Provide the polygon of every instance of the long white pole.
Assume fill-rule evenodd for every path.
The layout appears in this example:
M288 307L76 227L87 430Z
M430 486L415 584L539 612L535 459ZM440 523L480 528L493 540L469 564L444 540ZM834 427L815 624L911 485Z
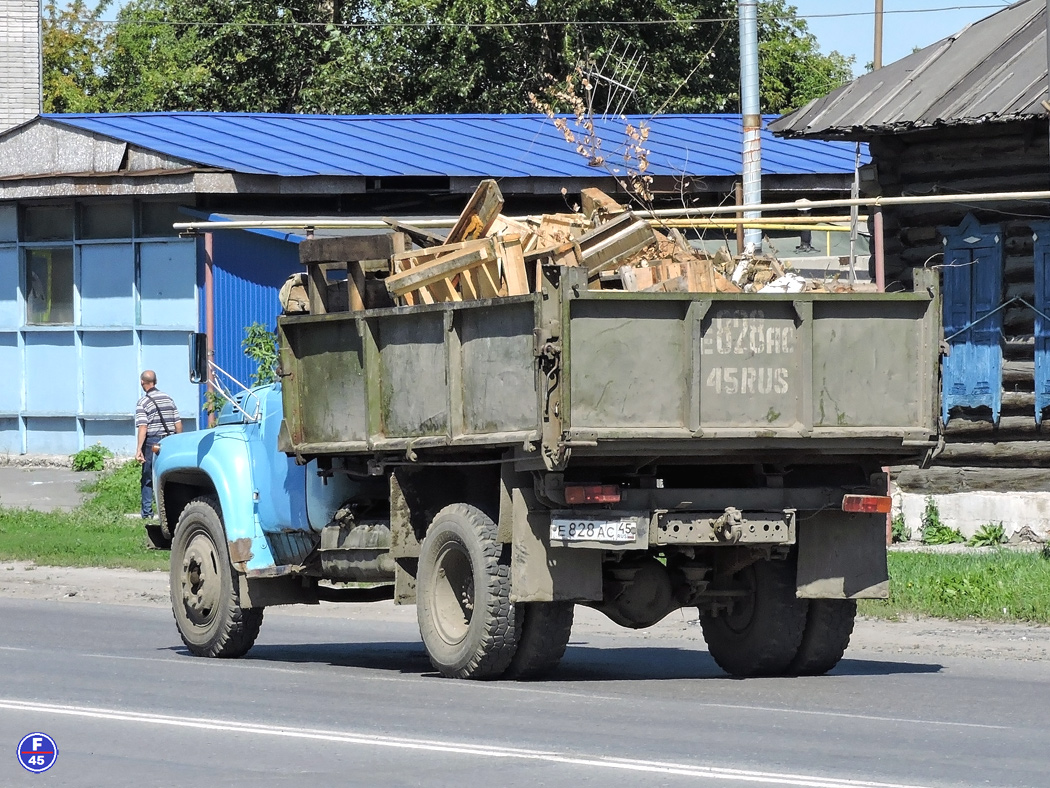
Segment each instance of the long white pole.
M832 208L928 204L1039 201L1050 201L1050 190L1034 191L924 195L919 196L854 198L807 201L805 207L814 211L823 208ZM270 220L201 221L176 223L172 226L178 231L195 231L257 229L374 229L389 228L388 224L378 220L302 219L276 218ZM653 218L686 218L738 213L740 207L733 205L667 209L649 211L636 211L635 215ZM452 226L456 220L452 218L411 221L414 226L430 228ZM763 210L797 211L800 205L797 201L756 205ZM529 217L512 217L523 221Z
M754 206L761 203L761 129L762 121L760 107L757 23L757 0L738 0L740 40L740 80L743 135L742 171L744 219L758 219L762 211L754 210ZM762 240L762 230L748 227L745 231L745 242L760 248Z

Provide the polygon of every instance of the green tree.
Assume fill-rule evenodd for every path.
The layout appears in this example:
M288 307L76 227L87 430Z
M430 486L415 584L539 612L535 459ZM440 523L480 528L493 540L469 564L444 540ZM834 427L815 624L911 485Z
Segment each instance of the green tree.
M798 18L796 8L783 0L765 0L760 4L759 19L759 50L761 103L764 112L786 113L830 92L851 79L855 57L847 57L835 51L828 55L821 54L816 37L810 32L804 19Z
M79 60L67 69L80 76L92 108L114 111L185 110L345 113L530 112L529 96L565 79L580 63L592 63L607 77L627 77L635 90L610 99L601 79L594 79L595 112L618 111L629 113L737 111L739 106L737 5L735 0L289 0L131 0L119 11L117 23L101 41L95 28L89 38L98 45L90 58ZM824 56L793 6L782 0L761 2L760 47L764 111L786 111L834 87L849 77L849 60L836 53ZM75 46L60 50L57 40L46 48L45 59L58 63ZM59 17L74 40L84 35L74 17ZM632 63L626 70L612 65L618 57ZM77 106L69 96L63 106Z
M189 110L273 112L300 112L300 94L319 63L325 61L323 49L324 29L312 26L326 20L327 13L312 0L294 0L278 3L250 0L133 0L121 9L102 66L111 111Z
M100 92L100 67L105 45L105 34L100 19L110 0L103 0L92 9L82 0L73 0L68 6L60 7L56 0L46 0L42 13L43 87L43 111L47 113L94 112L103 108Z

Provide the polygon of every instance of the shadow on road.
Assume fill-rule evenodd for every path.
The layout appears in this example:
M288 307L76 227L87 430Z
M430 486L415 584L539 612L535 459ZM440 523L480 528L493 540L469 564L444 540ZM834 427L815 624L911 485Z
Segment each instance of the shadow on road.
M603 648L570 644L559 667L546 681L565 682L706 679L731 679L704 650L653 646ZM389 671L403 674L436 675L421 644L405 642L372 642L368 643L311 643L288 645L256 645L244 659L250 661L301 664L324 664L342 667ZM881 676L937 673L943 669L940 664L854 659L845 658L828 676ZM173 648L175 652L188 656L185 648Z
M422 644L402 642L372 642L368 643L337 643L281 645L255 645L244 659L248 660L293 663L297 664L320 663L335 666L394 671L405 674L421 674L434 672Z
M940 673L943 669L943 665L934 663L899 662L876 660L866 660L843 658L833 671L828 675L859 676L873 676Z

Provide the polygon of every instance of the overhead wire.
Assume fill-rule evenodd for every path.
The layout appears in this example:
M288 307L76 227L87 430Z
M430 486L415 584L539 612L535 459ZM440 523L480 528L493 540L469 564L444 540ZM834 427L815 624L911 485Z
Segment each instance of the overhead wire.
M737 16L700 18L636 20L544 20L501 22L459 22L437 21L410 22L370 21L339 22L331 21L300 21L292 19L279 21L202 21L155 19L125 19L103 20L80 17L70 18L68 22L115 27L124 25L167 26L264 28L271 27L304 27L357 29L380 28L424 28L435 27L455 29L500 29L557 26L583 27L638 26L673 26L728 23L737 21ZM949 5L930 8L884 10L883 15L923 14L956 11L994 9L1001 10L1005 7L1001 4L978 3ZM801 14L765 17L780 22L803 21L815 19L840 19L875 16L875 11L842 11L838 12Z

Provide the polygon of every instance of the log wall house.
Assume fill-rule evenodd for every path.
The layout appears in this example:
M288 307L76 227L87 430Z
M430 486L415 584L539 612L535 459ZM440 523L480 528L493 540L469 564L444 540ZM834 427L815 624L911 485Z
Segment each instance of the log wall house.
M1050 531L1050 429L1042 426L1050 411L1050 201L1003 201L886 206L883 211L887 289L910 287L915 268L937 267L941 272L944 326L941 372L943 446L921 466L896 469L899 489L922 497L974 493L986 495L988 519L1032 492L1026 508L1012 514L1008 532L1045 538ZM861 78L773 123L773 133L793 137L868 141L872 162L861 176L865 195L906 196L1050 190L1050 141L1048 137L1046 6L1042 0L1022 0L953 36Z

